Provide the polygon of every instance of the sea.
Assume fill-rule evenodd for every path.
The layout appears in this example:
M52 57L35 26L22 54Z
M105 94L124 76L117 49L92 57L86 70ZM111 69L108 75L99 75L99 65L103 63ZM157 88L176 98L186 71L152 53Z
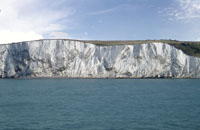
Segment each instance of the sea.
M0 79L0 130L200 130L200 79Z

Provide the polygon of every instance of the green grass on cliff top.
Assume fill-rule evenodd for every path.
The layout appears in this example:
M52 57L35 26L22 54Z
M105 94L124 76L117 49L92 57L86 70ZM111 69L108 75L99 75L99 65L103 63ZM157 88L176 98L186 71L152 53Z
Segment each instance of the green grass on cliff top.
M182 50L183 52L191 56L199 57L200 59L200 42L192 41L185 41L169 40L138 40L122 41L92 41L89 40L87 41L88 40L82 42L84 42L92 43L93 44L103 46L121 45L126 45L124 44L129 45L140 44L144 44L156 42L167 43L177 48L178 49Z

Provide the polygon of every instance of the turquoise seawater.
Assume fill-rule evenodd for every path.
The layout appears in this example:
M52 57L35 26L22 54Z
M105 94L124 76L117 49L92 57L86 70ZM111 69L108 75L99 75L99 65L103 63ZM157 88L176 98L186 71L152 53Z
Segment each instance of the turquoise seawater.
M13 80L15 79L6 80L2 79L0 82L0 130L200 130L200 79L21 79Z

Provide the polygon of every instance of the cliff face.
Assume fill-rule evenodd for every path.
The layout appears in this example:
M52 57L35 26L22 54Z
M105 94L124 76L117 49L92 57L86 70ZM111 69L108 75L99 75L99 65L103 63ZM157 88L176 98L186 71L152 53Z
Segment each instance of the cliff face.
M200 77L200 59L195 57L189 56L185 54L181 51L170 45L162 43L140 44L133 45L99 46L92 44L69 40L43 40L39 41L35 41L11 44L4 45L0 45L0 77L4 78L17 77L58 77L99 78L104 78L108 77L113 78L131 78L154 77L171 77L184 78L191 77L196 78Z

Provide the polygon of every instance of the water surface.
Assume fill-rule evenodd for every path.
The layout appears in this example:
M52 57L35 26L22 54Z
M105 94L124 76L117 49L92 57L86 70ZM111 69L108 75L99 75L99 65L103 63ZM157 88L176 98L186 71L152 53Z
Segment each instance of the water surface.
M0 82L0 129L3 130L134 130L195 130L200 129L200 79L18 79L2 80Z

